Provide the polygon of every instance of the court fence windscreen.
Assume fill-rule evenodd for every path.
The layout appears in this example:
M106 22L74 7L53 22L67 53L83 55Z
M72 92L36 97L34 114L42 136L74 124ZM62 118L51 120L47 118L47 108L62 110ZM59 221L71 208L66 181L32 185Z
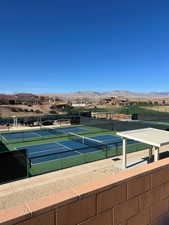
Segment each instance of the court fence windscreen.
M29 171L28 165L26 153L27 152L23 149L24 150L10 152L6 152L0 153L0 184L3 183L4 183L28 177L28 169Z

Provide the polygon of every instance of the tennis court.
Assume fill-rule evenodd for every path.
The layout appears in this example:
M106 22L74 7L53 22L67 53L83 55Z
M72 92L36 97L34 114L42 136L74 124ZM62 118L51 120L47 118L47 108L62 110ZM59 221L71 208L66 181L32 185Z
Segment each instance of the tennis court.
M109 135L103 135L88 137L81 136L77 134L73 133L69 133L70 136L70 140L68 140L53 142L45 144L34 145L30 146L26 146L27 152L28 157L31 163L31 164L35 164L52 160L54 160L68 157L86 153L99 151L102 150L109 149L116 146L116 145L121 146L122 144L121 138L117 136ZM18 150L23 148L24 147L19 147ZM137 142L133 142L131 143L135 143Z
M21 140L41 138L42 137L56 135L54 136L65 134L69 132L71 132L79 134L84 133L89 131L85 128L75 127L67 127L65 128L50 128L45 129L45 128L38 130L30 131L14 132L10 132L1 134L1 138L6 141Z
M26 147L27 151L27 155L31 163L31 164L35 164L47 161L54 160L67 157L73 156L86 153L89 152L93 152L98 151L101 149L105 148L104 143L104 141L97 140L97 136L92 138L83 137L79 135L72 135L72 133L70 134L72 139L72 136L76 138L72 140L68 140L63 141L55 142L44 144L29 146ZM20 147L16 149L19 150L24 148ZM110 136L112 140L113 136L109 135ZM103 139L104 140L104 136Z
M110 134L101 135L101 134L94 136L88 137L77 134L71 132L67 134L67 139L61 140L40 144L29 145L25 147L16 147L16 150L26 149L29 172L29 176L32 176L49 172L53 171L67 168L78 165L104 159L115 156L120 155L122 151L122 141L120 137L114 136ZM130 152L137 151L145 149L145 145L132 141L128 141L130 150Z

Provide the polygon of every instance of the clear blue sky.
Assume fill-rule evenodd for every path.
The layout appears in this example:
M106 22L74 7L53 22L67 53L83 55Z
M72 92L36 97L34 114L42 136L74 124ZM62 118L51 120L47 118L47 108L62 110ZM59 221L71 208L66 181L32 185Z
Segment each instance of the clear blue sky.
M20 91L40 93L47 92L68 92L80 90L85 90L108 91L115 89L122 89L134 91L169 91L169 2L161 0L144 0L140 1L136 0L87 0L83 1L79 0L63 0L59 1L53 0L0 0L0 92L20 92Z

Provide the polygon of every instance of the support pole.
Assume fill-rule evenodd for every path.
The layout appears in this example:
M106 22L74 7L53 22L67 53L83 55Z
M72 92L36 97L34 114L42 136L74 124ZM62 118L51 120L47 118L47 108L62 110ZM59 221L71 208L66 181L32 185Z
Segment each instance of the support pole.
M15 127L15 117L13 117L13 127Z
M159 148L158 147L154 147L154 160L155 162L159 160Z
M153 151L152 146L149 150L149 163L153 162L152 161Z
M127 161L127 153L126 155L127 151L126 153L127 147L126 149L127 145L127 139L125 138L123 138L123 154L122 158L123 156L122 161L122 168L125 169L126 169Z

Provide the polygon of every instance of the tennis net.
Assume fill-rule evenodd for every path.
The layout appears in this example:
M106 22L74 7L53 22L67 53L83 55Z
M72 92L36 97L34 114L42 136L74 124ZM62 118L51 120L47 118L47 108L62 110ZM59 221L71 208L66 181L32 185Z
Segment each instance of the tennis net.
M70 132L69 134L68 132L69 140L70 140L81 143L82 144L92 147L102 146L102 147L106 145L101 141L96 140L88 137L83 136Z

